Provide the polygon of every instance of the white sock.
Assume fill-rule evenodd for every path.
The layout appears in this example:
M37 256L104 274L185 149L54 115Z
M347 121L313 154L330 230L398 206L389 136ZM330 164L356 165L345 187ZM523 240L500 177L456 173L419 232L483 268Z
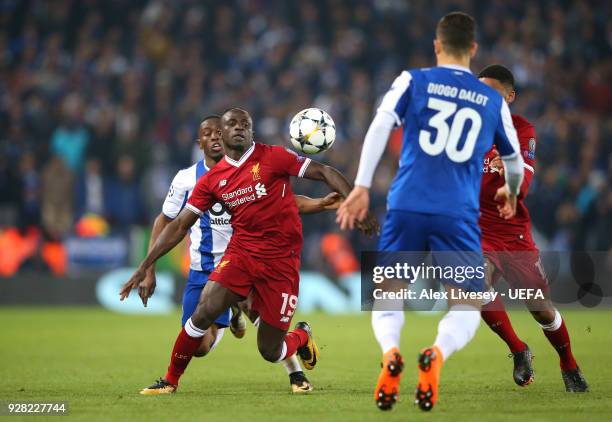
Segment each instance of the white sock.
M217 334L215 339L213 343L210 348L210 351L212 351L219 343L223 337L225 328L220 328L217 330Z
M455 352L465 347L470 340L474 337L480 322L480 312L474 307L467 305L454 305L440 321L438 327L438 333L434 343L441 351L444 360L446 360Z
M302 368L297 358L296 354L291 355L293 356L287 358L283 361L283 365L287 371L289 375L296 372L301 372Z
M204 336L207 330L203 330L195 326L192 322L191 318L189 318L186 322L184 326L184 328L186 332L190 337L195 338L200 338Z
M555 308L555 316L553 321L549 324L540 324L538 323L543 330L552 332L558 330L560 327L562 323L562 318L559 312Z
M489 304L493 300L491 296L487 296L483 301L482 304L483 306ZM492 287L487 291L490 293L494 293L495 291L493 287Z
M401 329L404 323L404 315L403 311L372 311L372 325L375 336L383 352L384 353L394 347L399 349Z

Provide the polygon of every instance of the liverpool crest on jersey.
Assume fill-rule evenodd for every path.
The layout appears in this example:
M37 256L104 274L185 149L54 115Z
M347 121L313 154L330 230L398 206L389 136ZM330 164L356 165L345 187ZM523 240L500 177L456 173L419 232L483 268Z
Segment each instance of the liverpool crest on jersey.
M254 164L251 169L250 172L251 172L253 176L253 180L256 181L261 179L260 172L260 163L258 162L259 163Z

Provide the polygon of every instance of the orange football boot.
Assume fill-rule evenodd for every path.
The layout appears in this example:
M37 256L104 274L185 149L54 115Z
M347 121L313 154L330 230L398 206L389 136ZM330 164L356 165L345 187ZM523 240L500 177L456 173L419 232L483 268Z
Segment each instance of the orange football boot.
M379 409L384 410L390 410L396 402L399 394L401 373L404 365L403 360L398 348L394 347L383 354L382 365L382 369L378 379L374 394L374 399Z
M443 364L443 357L440 350L436 345L422 350L418 357L418 361L417 365L419 377L416 392L415 404L418 404L421 409L425 411L431 410L437 401L440 376L440 372Z

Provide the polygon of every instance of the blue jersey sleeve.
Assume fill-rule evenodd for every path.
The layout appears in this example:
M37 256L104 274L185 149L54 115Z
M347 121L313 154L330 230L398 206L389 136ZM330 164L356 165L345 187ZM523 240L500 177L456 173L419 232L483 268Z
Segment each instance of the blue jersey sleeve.
M396 126L400 126L402 123L402 118L408 106L410 97L412 77L411 73L407 71L403 71L395 80L389 90L385 95L377 111L390 114L394 117Z
M500 111L500 117L495 131L494 142L502 158L510 158L520 153L520 147L517 134L513 124L511 115L508 106L502 99Z

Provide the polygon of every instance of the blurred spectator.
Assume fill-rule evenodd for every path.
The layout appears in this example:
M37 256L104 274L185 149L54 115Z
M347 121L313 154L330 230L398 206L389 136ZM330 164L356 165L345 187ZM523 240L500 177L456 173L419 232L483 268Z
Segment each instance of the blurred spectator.
M82 111L83 105L80 97L76 94L69 94L63 102L62 113L64 119L62 123L53 133L51 141L51 151L61 157L70 170L79 172L82 168L86 149L89 142L89 135L88 131L82 122Z
M22 156L19 167L21 183L19 187L20 193L19 221L18 226L23 229L33 226L40 226L41 198L41 181L37 168L34 155L31 153L26 153Z
M354 178L363 137L380 96L388 89L395 76L404 68L430 66L435 62L431 45L436 21L446 12L459 8L474 15L479 25L479 51L473 66L474 72L491 62L508 65L517 76L518 96L512 110L534 122L538 136L536 175L528 199L534 229L551 247L610 249L612 158L612 55L610 3L593 0L484 2L474 0L446 1L357 0L353 1L309 0L290 2L279 0L204 2L195 1L127 0L76 2L58 0L47 8L40 2L9 2L0 9L0 22L11 22L0 29L0 224L16 224L16 209L35 210L36 168L42 168L42 224L60 234L70 231L72 214L68 200L50 219L48 184L66 198L78 197L77 215L87 208L103 209L115 230L127 230L131 224L146 224L157 212L173 171L191 164L198 124L205 115L219 113L231 105L246 108L253 116L257 141L287 145L288 120L299 110L313 105L326 109L336 121L338 134L335 146L318 159L340 168L350 179ZM390 143L372 187L372 207L382 217L385 211L385 198L401 144L397 138ZM317 224L303 224L306 242L305 267L315 268L322 259L319 249L321 234L337 231L332 213L316 216ZM295 191L312 196L326 194L321 185L300 181ZM70 172L52 158L59 155L71 171L80 175L87 160L85 175L68 193ZM353 249L375 249L376 242L350 233ZM104 184L104 204L100 206L99 183Z
M17 222L18 208L20 200L19 195L19 190L20 178L12 169L6 155L0 155L0 228L15 225Z
M43 169L42 178L42 225L49 237L53 239L60 239L70 232L73 224L74 177L72 172L65 163L59 156L53 156Z
M108 185L106 192L106 217L119 231L126 232L131 225L143 223L142 197L141 197L139 184L136 178L135 165L133 158L127 155L122 155L117 162L117 176Z
M96 158L89 158L86 163L84 172L77 182L77 189L75 215L76 220L80 218L85 214L90 213L100 215L104 215L105 211L105 183L102 171L101 161Z

